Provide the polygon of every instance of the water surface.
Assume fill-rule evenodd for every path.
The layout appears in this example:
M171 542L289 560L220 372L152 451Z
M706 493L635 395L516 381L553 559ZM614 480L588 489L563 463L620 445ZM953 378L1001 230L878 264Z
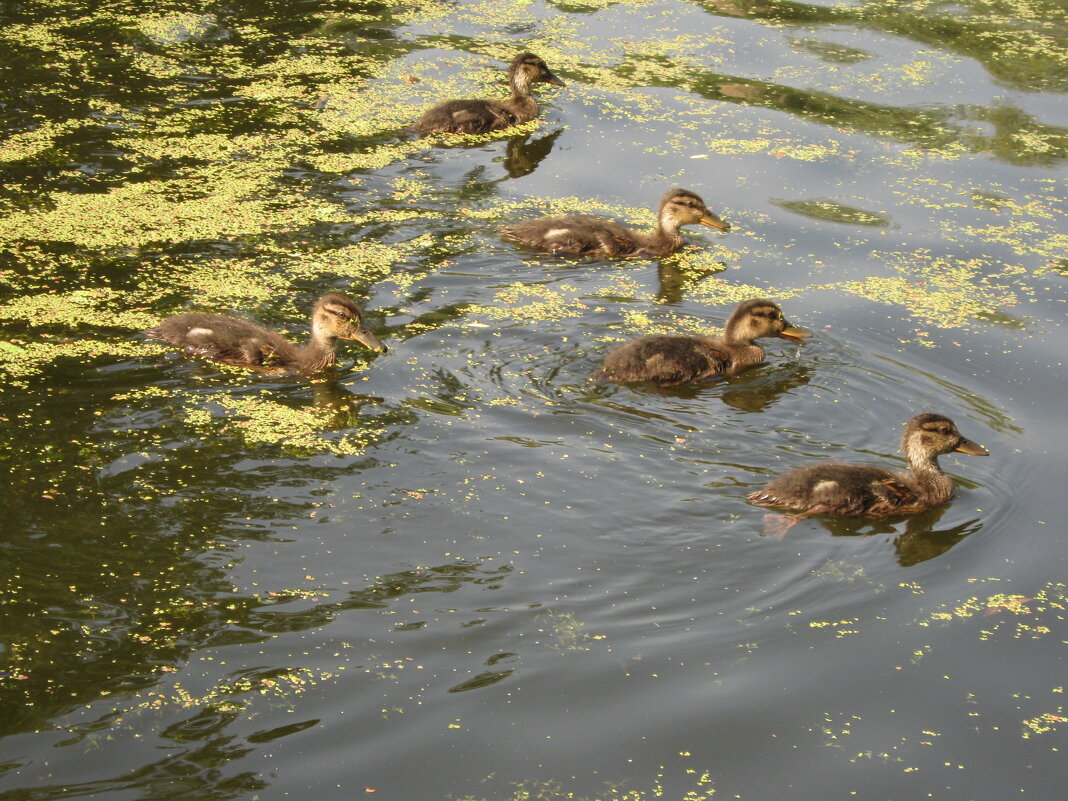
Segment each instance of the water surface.
M1063 413L1068 47L1061 3L542 2L83 3L22 1L0 10L0 172L0 408L6 488L0 549L0 793L13 798L627 799L1052 798L1065 782L1063 483ZM945 413L992 455L943 457L959 488L952 503L907 520L806 520L777 541L744 495L780 471L819 457L895 466L902 423L921 410ZM192 309L231 312L304 336L313 298L332 289L357 296L390 351L379 356L342 342L342 367L330 381L253 375L178 358L139 333L166 315ZM644 333L716 331L741 299L769 296L816 335L804 349L772 340L765 365L728 380L667 390L593 385L586 378L613 344ZM675 185L698 191L733 231L689 230L687 249L666 259L607 262L538 256L500 240L496 228L541 213L597 213L648 227L659 195ZM568 86L537 88L541 118L511 136L414 140L402 128L439 98L502 95L502 68L522 48L539 53Z

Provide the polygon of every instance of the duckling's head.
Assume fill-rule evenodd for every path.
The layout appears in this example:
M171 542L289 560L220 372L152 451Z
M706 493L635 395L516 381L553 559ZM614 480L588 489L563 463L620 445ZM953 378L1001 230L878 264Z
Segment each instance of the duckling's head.
M566 86L563 82L553 74L546 64L541 58L530 52L524 52L516 56L510 66L508 72L510 82L517 86L525 87L535 82L544 82L559 86Z
M361 309L352 298L340 293L328 293L320 297L313 310L311 318L313 332L331 338L358 341L374 351L386 351L386 345L367 328L362 319Z
M988 451L981 446L963 437L952 420L942 415L931 413L922 413L909 420L906 426L902 442L902 449L911 461L918 459L928 458L956 451L973 455L988 455Z
M764 337L779 337L800 345L812 335L809 331L791 325L785 318L779 305L768 299L752 299L739 305L731 315L726 324L725 337L728 341L749 341Z
M659 210L659 218L664 229L670 231L675 231L683 225L696 224L705 225L723 231L730 231L730 225L708 209L701 197L694 193L683 189L672 189L665 194L661 200Z

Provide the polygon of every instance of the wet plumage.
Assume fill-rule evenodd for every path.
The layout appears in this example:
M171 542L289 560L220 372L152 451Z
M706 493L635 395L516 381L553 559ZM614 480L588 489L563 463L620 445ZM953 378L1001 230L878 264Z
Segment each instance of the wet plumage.
M768 337L778 337L798 343L811 335L808 331L793 326L786 321L778 304L766 299L755 299L741 303L729 317L722 337L655 336L646 337L623 344L610 352L599 369L591 376L596 380L622 383L654 381L663 386L670 386L717 376L733 375L764 360L765 351L753 340Z
M952 479L943 472L938 463L938 456L955 451L976 455L987 455L987 450L962 436L953 421L941 414L923 413L908 420L902 439L902 448L908 460L908 469L904 471L826 461L797 468L778 477L762 489L747 495L751 502L760 506L802 510L802 514L785 516L785 529L801 518L822 513L851 517L878 517L913 514L949 501L955 491Z
M183 349L189 355L232 365L281 371L294 370L310 374L325 369L336 361L336 339L356 340L375 351L385 351L385 345L364 324L359 306L348 296L338 293L328 293L319 298L311 313L311 335L308 343L301 346L293 345L277 332L240 318L210 313L186 313L165 318L158 326L145 332L148 336Z
M561 86L566 85L554 75L542 59L532 53L526 52L517 55L507 71L511 94L509 98L501 101L484 99L458 99L448 100L428 110L411 126L411 130L422 133L443 132L477 134L504 129L536 118L538 107L530 89L531 84L539 81Z
M552 254L570 254L618 257L660 257L675 251L684 244L678 232L683 225L701 224L723 231L729 230L730 226L707 208L700 196L684 189L672 189L662 197L658 211L658 226L652 233L643 233L629 229L613 221L599 217L579 216L539 218L503 228L501 233L505 239Z

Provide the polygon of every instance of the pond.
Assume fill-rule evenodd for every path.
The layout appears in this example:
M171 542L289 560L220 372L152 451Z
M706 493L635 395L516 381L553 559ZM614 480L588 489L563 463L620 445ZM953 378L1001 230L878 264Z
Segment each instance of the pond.
M1063 2L857 0L833 5L782 0L458 0L454 2L17 0L0 8L0 412L5 489L0 547L0 796L13 799L516 799L986 799L1055 797L1068 780L1064 673L1068 633L1064 530L1064 312L1068 294L1068 30ZM824 458L900 469L903 424L925 410L947 415L990 456L944 455L957 497L916 516L850 520L817 515L776 534L746 496L786 469ZM338 370L317 378L252 372L186 357L142 334L166 316L191 311L232 313L304 339L314 299L331 290L352 295L388 352L341 341ZM739 301L770 297L813 335L803 346L770 338L765 363L730 378L672 387L594 383L588 379L614 345L649 333L716 334ZM609 259L540 254L502 239L499 228L545 214L595 214L651 230L659 197L675 186L695 191L732 229L684 228L685 247L664 258ZM519 51L539 54L566 86L534 85L539 117L505 133L415 138L405 127L442 98L506 97L505 68Z

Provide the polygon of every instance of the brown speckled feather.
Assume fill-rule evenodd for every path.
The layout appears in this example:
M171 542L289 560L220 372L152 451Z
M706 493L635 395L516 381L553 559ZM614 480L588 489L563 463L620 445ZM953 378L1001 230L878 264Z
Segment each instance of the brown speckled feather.
M729 365L730 357L720 349L706 342L695 338L678 336L652 336L629 342L613 350L606 358L600 369L593 374L593 379L621 383L638 380L656 380L663 386L670 386L723 374Z
M424 132L446 132L472 134L480 134L509 127L518 122L517 114L497 100L449 100L427 111L413 129Z
M749 494L748 499L755 504L767 507L808 508L819 505L844 516L862 516L879 517L897 514L909 514L926 508L922 497L909 483L911 476L876 467L828 462L802 467L780 476L763 489Z
M600 253L611 253L618 256L636 255L639 249L639 243L627 229L611 221L589 216L541 218L520 223L505 230L505 238L522 243L538 241L542 243L542 249L550 253L584 255Z
M230 316L206 313L188 313L167 318L157 327L146 331L147 336L184 349L187 354L227 364L257 366L267 366L279 363L293 357L296 349L278 333L251 322Z

